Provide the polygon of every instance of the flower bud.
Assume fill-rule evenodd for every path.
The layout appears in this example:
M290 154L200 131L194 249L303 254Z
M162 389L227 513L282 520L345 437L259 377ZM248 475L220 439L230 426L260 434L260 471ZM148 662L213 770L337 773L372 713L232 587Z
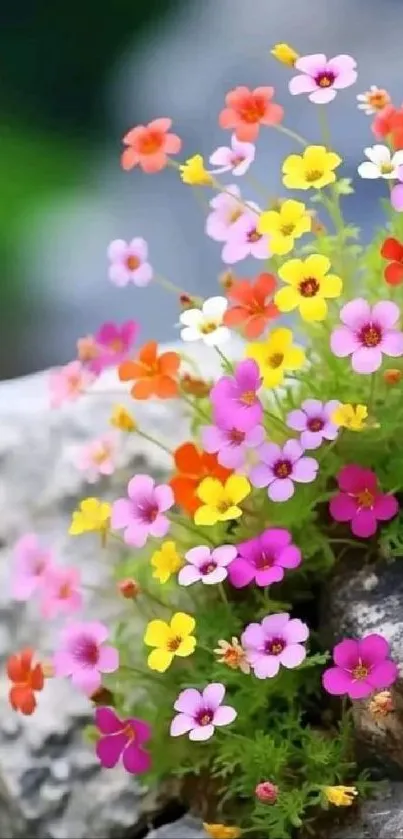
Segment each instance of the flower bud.
M105 687L101 685L92 695L90 698L93 703L98 706L105 706L114 707L114 694L110 690Z
M398 384L401 380L403 376L403 372L396 368L391 368L384 371L383 376L385 382L389 385L394 385Z
M219 283L224 290L227 291L231 289L236 281L236 278L234 272L230 270L228 270L220 274L219 279Z
M136 599L141 591L139 584L132 578L128 578L123 580L118 583L118 589L121 595L126 599Z
M258 784L255 789L255 796L261 803L270 804L270 805L275 803L277 799L279 790L278 791L278 786L274 784L269 781L265 781Z
M294 67L296 61L299 57L299 55L289 44L285 43L278 43L272 48L271 53L279 62L284 64L290 67Z
M376 718L385 717L394 710L394 706L391 692L387 689L376 694L369 702L369 712Z

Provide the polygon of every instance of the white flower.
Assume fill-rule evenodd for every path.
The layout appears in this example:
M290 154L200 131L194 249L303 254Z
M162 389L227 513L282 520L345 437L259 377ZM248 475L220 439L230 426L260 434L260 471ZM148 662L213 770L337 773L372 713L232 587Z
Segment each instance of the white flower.
M390 180L397 178L397 170L403 163L403 150L397 151L392 156L388 146L377 144L363 150L369 161L362 162L358 167L358 172L362 178L374 179L381 178Z
M357 95L358 107L361 111L362 109L366 115L372 115L382 110L389 104L391 100L389 94L385 89L379 88L375 85L371 85L370 89L364 93Z
M181 330L181 338L185 341L190 341L203 340L208 346L217 346L227 341L230 336L230 332L228 328L223 325L223 318L228 305L227 298L220 296L216 296L207 299L203 304L202 309L193 308L183 312L180 316L180 321L185 328Z
M255 147L252 143L242 142L237 139L234 133L231 139L231 147L222 146L216 149L209 158L211 164L220 168L216 169L214 173L215 174L231 171L233 175L240 176L246 173L255 157Z

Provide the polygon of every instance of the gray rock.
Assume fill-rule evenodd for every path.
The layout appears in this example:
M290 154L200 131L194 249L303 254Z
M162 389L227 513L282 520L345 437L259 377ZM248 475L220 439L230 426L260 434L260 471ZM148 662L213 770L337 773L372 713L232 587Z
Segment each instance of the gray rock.
M178 401L134 403L127 396L128 388L121 385L112 374L105 374L95 387L94 393L57 411L51 411L48 402L47 377L46 373L0 384L0 784L0 835L16 839L82 839L91 835L95 839L110 839L121 836L138 825L144 826L145 789L122 769L107 771L100 768L93 749L83 741L82 728L93 714L90 702L71 688L69 681L50 679L38 699L38 707L33 717L16 716L7 702L8 683L4 665L9 654L30 643L44 658L52 652L60 625L41 620L35 603L17 604L10 598L10 576L13 544L22 533L33 530L55 549L59 563L74 564L80 568L86 587L85 618L94 616L110 622L122 608L122 602L110 584L105 595L113 547L108 548L108 562L101 562L93 536L69 537L67 532L72 512L81 498L92 493L110 499L124 493L128 479L137 472L144 471L161 476L170 464L169 456L137 435L122 435L119 467L111 481L88 486L74 464L75 449L87 440L106 430L112 404L117 401L130 404L140 426L172 448L185 439L188 432L188 417ZM191 353L196 363L203 359L203 372L210 378L220 370L214 350L197 349ZM152 822L149 802L146 809Z
M375 799L365 802L360 808L355 818L346 818L341 825L335 828L328 837L328 839L402 839L403 835L403 783L392 783L388 785L382 785L382 789Z
M148 834L147 839L206 839L207 835L204 830L201 822L187 815L171 824L165 825L152 831Z

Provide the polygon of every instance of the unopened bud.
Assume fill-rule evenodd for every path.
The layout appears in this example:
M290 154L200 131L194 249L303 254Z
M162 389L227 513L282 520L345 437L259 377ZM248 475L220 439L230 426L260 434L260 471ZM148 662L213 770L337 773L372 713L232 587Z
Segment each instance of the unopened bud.
M385 382L389 385L394 385L398 384L401 380L403 376L403 372L396 368L391 368L384 371L383 376Z
M274 784L269 781L265 781L257 785L255 789L255 795L258 800L262 803L269 804L274 804L277 799L279 790L277 785Z
M123 580L118 583L118 588L121 595L126 599L136 599L141 591L139 584L132 578L128 578Z
M231 289L236 281L235 273L230 270L228 270L219 275L219 282L222 288L227 291Z
M105 687L101 685L101 687L94 692L90 698L92 702L96 705L101 706L105 706L114 707L115 700L114 695L110 690Z
M375 695L369 702L369 710L371 714L375 717L385 717L394 710L394 706L391 692L387 690L384 690Z

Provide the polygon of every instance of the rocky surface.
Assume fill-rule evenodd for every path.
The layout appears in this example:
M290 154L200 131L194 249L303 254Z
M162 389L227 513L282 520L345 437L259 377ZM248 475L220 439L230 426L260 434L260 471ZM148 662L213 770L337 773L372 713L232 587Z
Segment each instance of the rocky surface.
M357 812L357 816L350 818L347 814L347 819L332 831L330 836L325 839L402 839L403 835L403 783L385 784L375 799L365 802Z
M106 429L112 403L125 400L126 389L110 374L103 377L92 394L58 411L52 411L48 404L47 377L46 373L0 384L0 836L15 839L82 839L89 836L99 839L147 836L148 826L153 825L153 811L161 808L135 780L122 771L101 771L93 750L82 740L82 730L92 712L89 702L71 689L68 681L50 680L41 694L37 711L32 718L14 715L7 702L8 684L4 669L8 654L29 643L46 656L52 649L58 625L39 620L36 604L19 605L11 600L9 583L12 546L20 535L29 530L37 532L55 549L59 562L79 566L88 589L84 615L108 619L122 609L122 601L113 595L107 596L93 590L105 582L112 555L108 549L108 563L102 563L93 536L69 537L67 531L72 511L82 497L93 493L110 499L123 493L128 480L137 470L161 475L169 465L169 456L136 435L126 435L120 454L120 465L112 480L95 486L87 484L73 463L77 447ZM188 419L177 401L131 403L139 425L171 447L186 439ZM215 352L203 350L203 369L208 376L214 376L219 369ZM191 836L185 820L183 836ZM194 360L200 360L201 352L193 351ZM156 836L167 837L172 834L157 832Z

